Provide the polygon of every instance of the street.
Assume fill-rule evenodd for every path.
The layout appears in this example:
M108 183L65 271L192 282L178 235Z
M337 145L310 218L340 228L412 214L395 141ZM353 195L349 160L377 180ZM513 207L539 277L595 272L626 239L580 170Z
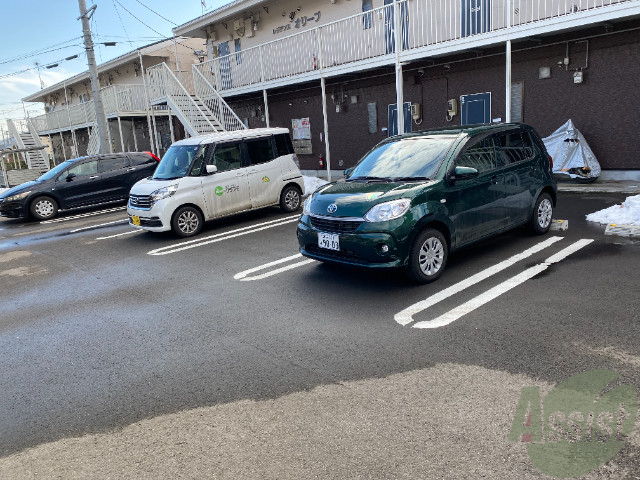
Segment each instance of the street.
M136 231L126 223L126 210L120 205L68 213L46 223L0 218L0 471L1 478L173 477L238 478L549 478L530 462L525 443L508 441L522 387L539 386L543 393L574 374L604 368L622 375L618 382L640 390L640 303L636 290L640 282L640 239L605 235L605 226L586 222L585 215L624 201L625 194L561 194L553 218L568 221L569 228L537 237L520 228L452 254L443 276L433 284L415 286L400 273L328 266L297 255L296 218L273 207L209 223L193 240ZM640 437L638 424L620 452L606 464L583 478L640 479Z

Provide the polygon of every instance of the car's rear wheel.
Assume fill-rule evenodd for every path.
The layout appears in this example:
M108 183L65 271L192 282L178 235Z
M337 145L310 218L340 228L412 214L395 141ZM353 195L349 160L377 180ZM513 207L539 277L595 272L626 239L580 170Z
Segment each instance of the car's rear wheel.
M421 283L428 283L436 280L442 273L445 268L448 256L448 248L446 240L443 234L439 231L435 229L427 228L417 235L413 243L410 251L407 272L410 278Z
M189 206L184 206L177 210L172 219L172 229L177 236L184 238L196 235L201 231L203 223L203 218L201 213L196 208Z
M301 194L300 189L294 186L288 186L281 192L280 202L280 206L283 211L287 213L291 213L296 211L300 208L301 200Z
M533 233L540 235L546 233L549 229L551 224L553 213L553 203L551 197L547 192L542 192L535 203L533 213L530 222L530 228Z
M32 216L38 220L47 220L53 218L57 214L58 210L58 205L56 201L52 198L47 196L40 196L31 202L30 207L30 212Z

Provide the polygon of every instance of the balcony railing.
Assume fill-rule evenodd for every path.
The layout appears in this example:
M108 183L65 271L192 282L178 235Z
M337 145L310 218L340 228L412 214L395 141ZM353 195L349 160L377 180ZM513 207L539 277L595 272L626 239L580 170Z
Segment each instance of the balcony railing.
M623 3L639 3L637 0L403 0L393 4L384 6L276 40L207 61L195 67L220 91L227 90L303 75L318 70L376 58L385 59L391 64L395 56L395 13L400 12L400 55L421 48L437 45L526 25L606 8Z
M106 116L147 111L148 107L143 85L114 85L100 89L104 108ZM82 125L94 124L95 120L95 110L93 100L85 103L63 108L32 118L33 123L38 132L43 132L64 129Z

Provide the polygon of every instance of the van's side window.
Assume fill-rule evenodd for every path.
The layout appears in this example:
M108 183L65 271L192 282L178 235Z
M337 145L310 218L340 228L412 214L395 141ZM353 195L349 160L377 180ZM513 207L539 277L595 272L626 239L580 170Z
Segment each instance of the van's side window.
M218 144L216 147L210 164L217 167L218 172L226 171L241 168L241 142L232 142L230 143Z
M477 169L479 173L490 171L497 167L495 155L493 138L489 137L465 148L456 161L456 166L462 166L471 167Z
M261 138L256 140L247 140L245 143L247 150L248 160L250 164L254 165L268 162L274 159L274 154L272 142L272 137L265 138Z
M277 155L282 156L294 153L292 143L289 134L278 134L274 136L276 145Z
M201 175L202 170L202 166L204 163L205 159L210 158L212 150L213 150L214 146L213 144L209 144L200 149L193 161L192 167L189 176L197 176Z

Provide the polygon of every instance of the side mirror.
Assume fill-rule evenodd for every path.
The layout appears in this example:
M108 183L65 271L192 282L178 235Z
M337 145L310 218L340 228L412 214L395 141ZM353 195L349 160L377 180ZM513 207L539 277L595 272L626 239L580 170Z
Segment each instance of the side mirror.
M460 180L470 179L478 176L479 174L478 170L472 167L456 166L453 173L449 176L449 180L453 182Z
M205 166L206 170L206 173L209 174L213 174L217 172L218 171L217 166L213 165L207 165Z
M72 181L75 177L76 179L76 175L75 173L71 173L67 175L66 180L68 182Z
M347 178L350 176L353 170L353 168L349 168L344 171L344 177Z

